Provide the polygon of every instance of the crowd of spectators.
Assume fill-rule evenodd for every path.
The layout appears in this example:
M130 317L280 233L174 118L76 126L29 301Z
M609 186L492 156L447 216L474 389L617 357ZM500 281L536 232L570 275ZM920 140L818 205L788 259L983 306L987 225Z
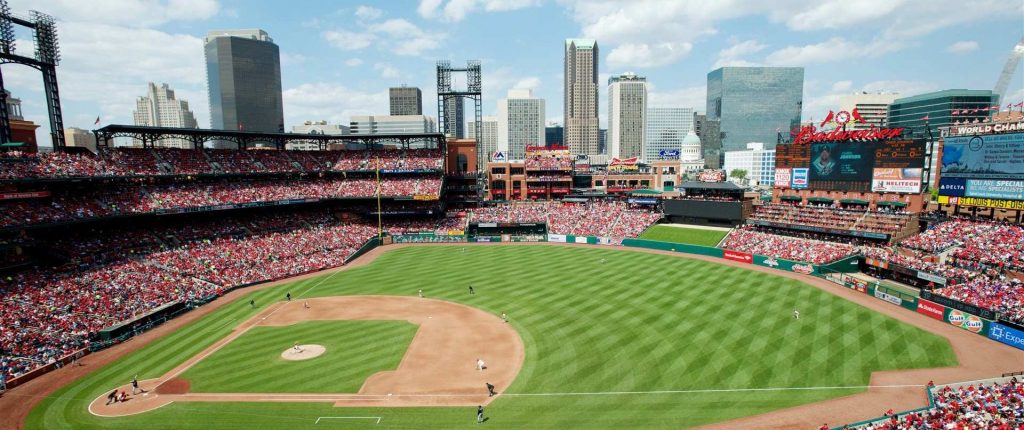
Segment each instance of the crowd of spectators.
M548 170L546 171L561 170L568 171L572 169L573 161L571 157L562 155L553 156L549 155L533 155L525 159L524 166L526 170Z
M322 178L309 180L271 181L239 181L187 182L153 185L133 185L93 189L86 192L64 193L50 197L7 201L0 202L0 228L62 222L118 215L148 213L160 210L175 210L213 206L304 199L367 198L377 196L377 181L373 179ZM385 177L380 181L381 195L385 197L402 196L440 196L442 182L439 177Z
M758 206L755 212L751 215L749 219L769 222L810 226L844 230L852 230L892 234L903 230L913 218L907 213L859 210L844 209L831 206L776 204L767 203Z
M146 313L172 302L191 303L204 302L232 287L291 276L340 265L368 239L377 233L377 224L358 222L340 222L323 213L311 212L264 216L258 219L224 218L215 221L152 229L118 230L116 235L73 235L53 243L70 256L68 263L56 268L37 268L13 274L0 281L0 366L5 377L15 377L32 369L55 361L71 352L85 347L98 330ZM121 245L131 245L130 251L121 249Z
M939 430L954 429L1013 430L1024 429L1024 385L1015 378L1005 382L978 383L955 387L947 386L935 388L929 387L935 402L934 406L923 411L900 415L888 411L883 419L855 427L844 426L844 429L871 430Z
M722 242L721 248L794 261L816 264L827 264L855 254L857 250L853 245L768 233L755 226L747 225L733 230Z
M472 211L472 222L523 223L547 223L549 233L569 235L608 237L619 239L636 237L661 218L661 214L650 210L631 206L623 202L594 201L581 203L550 201L548 202L517 202L478 208Z
M119 148L102 148L95 154L88 152L66 152L32 153L17 151L0 152L0 180L83 177L149 176L170 174L187 175L228 173L233 174L248 174L274 172L312 172L370 170L439 170L443 165L443 155L440 149L390 149L370 151L311 151L256 149L250 150L155 148Z

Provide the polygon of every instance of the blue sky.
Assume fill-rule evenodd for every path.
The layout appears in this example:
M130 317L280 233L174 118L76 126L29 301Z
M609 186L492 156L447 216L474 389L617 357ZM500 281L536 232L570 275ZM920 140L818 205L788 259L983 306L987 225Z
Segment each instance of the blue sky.
M145 93L147 81L166 82L189 102L202 128L209 126L202 39L210 29L259 27L267 31L281 48L286 129L310 119L346 123L352 114L387 114L387 88L402 83L423 88L425 112L436 116L435 61L446 58L456 64L475 58L483 63L484 115L495 114L497 101L511 88L530 88L545 101L549 121L562 120L562 52L565 37L597 38L601 53L601 122L606 123L606 77L631 70L649 79L652 105L704 107L706 73L721 65L776 65L805 67L804 118L819 118L838 105L839 96L861 90L898 92L905 95L950 88L992 89L1013 45L1024 36L1024 2L1013 0L917 0L717 1L477 0L366 1L120 0L8 0L15 14L37 9L57 17L63 60L58 72L66 125L91 129L97 115L103 123L131 123L135 99ZM39 142L48 142L48 127L39 73L19 65L3 66L5 86L22 100L25 116L41 125ZM1018 65L1007 100L1024 100L1024 74ZM27 34L19 33L18 52L30 54L32 45Z

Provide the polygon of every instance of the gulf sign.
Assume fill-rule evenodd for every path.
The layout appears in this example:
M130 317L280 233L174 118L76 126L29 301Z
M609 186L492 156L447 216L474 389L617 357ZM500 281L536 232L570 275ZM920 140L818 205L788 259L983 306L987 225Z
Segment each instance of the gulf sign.
M974 333L981 333L984 328L984 321L979 317L959 310L951 309L946 317L946 321L953 325L964 329Z
M808 174L809 168L792 168L792 189L806 189L808 186Z
M944 320L944 315L946 308L943 306L927 300L920 299L917 308L917 312L940 321Z
M723 258L727 260L736 261L746 263L752 263L753 259L752 254L743 252L731 251L732 250L724 250Z

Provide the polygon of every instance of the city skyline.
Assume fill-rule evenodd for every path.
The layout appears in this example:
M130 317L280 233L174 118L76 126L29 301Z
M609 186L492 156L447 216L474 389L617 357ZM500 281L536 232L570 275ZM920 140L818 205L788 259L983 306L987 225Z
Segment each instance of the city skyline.
M286 130L307 120L323 119L345 125L351 116L388 113L388 88L402 84L421 87L427 100L435 98L433 63L439 59L479 58L483 64L485 116L494 114L495 102L511 88L528 88L547 102L548 121L562 122L562 57L565 38L592 37L600 43L599 80L630 70L649 77L651 106L670 104L703 110L705 73L722 65L773 65L806 67L803 119L818 118L839 106L839 97L858 91L892 91L907 96L948 88L992 89L1010 49L1020 35L1005 30L1022 13L1019 3L990 1L951 15L944 11L960 9L955 2L890 2L829 17L839 3L827 1L808 5L791 4L739 6L728 1L703 10L687 2L642 2L627 8L608 2L435 2L385 4L309 2L308 7L286 8L268 4L261 8L237 1L197 0L186 9L169 2L86 5L74 2L10 2L13 10L36 9L56 16L64 61L58 69L67 127L93 128L98 115L102 124L129 124L137 88L151 81L168 83L182 98L191 100L200 126L209 125L209 109L198 102L207 98L201 39L213 28L264 28L280 47ZM4 67L6 87L24 101L25 118L48 128L39 77L28 67ZM1020 68L1004 100L1018 101L1024 97ZM936 59L971 64L971 68L935 66ZM498 39L478 34L504 34L501 50L492 49ZM436 103L426 102L423 114L436 117ZM33 44L18 33L18 49L29 49ZM559 30L522 31L524 24ZM598 106L607 104L607 93L601 90ZM600 112L601 128L607 127L607 112ZM38 132L41 143L49 145L48 135Z

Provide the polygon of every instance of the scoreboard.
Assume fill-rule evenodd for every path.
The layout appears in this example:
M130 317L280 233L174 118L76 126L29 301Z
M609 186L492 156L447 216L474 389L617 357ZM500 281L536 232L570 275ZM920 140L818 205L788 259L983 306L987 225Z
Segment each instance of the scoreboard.
M917 193L921 191L923 180L923 169L926 156L924 139L912 140L897 140L866 142L846 141L780 145L776 146L776 188L782 188L866 192Z

